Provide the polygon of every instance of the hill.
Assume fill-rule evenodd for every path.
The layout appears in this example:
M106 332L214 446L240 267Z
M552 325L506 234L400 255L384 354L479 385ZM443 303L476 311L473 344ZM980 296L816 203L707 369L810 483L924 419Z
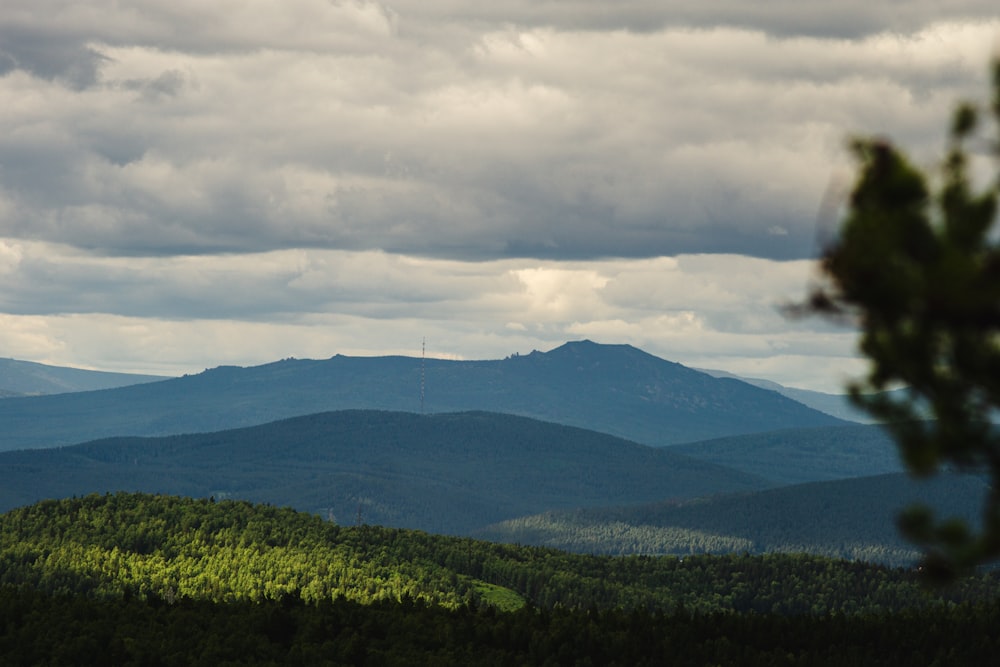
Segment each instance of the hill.
M915 572L800 555L606 558L373 527L343 528L292 510L233 502L118 494L45 502L0 515L0 663L14 665L436 665L538 665L783 664L990 664L1000 646L995 630L1000 617L1000 578L989 574L969 578L952 587L928 592Z
M114 598L126 593L138 598L267 601L293 596L311 604L341 598L367 603L404 598L454 608L471 601L500 603L507 608L519 608L525 601L546 608L661 610L778 612L782 613L869 612L933 606L951 599L989 599L1000 593L1000 579L977 576L938 596L928 596L913 573L808 556L657 558L612 558L578 555L545 548L496 544L411 531L372 527L344 528L289 509L227 501L218 502L141 494L113 494L46 502L0 514L0 585L30 586L33 590Z
M679 502L658 503L641 506L552 512L510 520L474 534L483 539L549 546L584 553L607 554L636 553L656 554L800 552L896 565L912 565L920 554L899 536L895 523L898 512L913 502L925 503L944 516L961 518L975 525L989 486L985 479L976 476L946 475L919 482L901 473L800 485Z
M895 442L881 427L874 425L855 425L801 429L792 429L716 439L671 447L672 451L765 477L780 485L868 476L904 471Z
M343 528L292 510L230 502L120 494L41 503L0 515L0 663L15 665L57 664L174 665L430 665L434 666L596 664L660 665L665 655L678 664L990 664L1000 646L994 633L1000 614L1000 579L989 575L972 577L951 588L928 592L914 572L807 556L697 556L685 558L606 558L373 527Z
M239 498L290 506L353 524L360 519L366 523L416 528L443 533L464 533L497 521L551 509L645 502L767 487L767 480L661 449L648 447L603 434L515 416L486 413L423 415L377 411L342 411L294 418L259 426L221 432L153 438L117 438L68 447L0 453L0 510L48 498L121 490L176 494L198 497Z
M95 390L120 387L162 380L167 378L158 376L97 371L47 365L38 363L4 358L0 358L0 398L23 395L42 395Z
M396 357L356 358L339 355L327 360L286 360L252 368L220 367L196 375L118 389L63 395L0 400L0 450L63 445L118 435L161 435L224 430L329 410L376 409L434 413L479 410L509 413L604 432L645 444L666 445L738 434L808 426L838 425L844 422L769 391L732 379L717 379L626 345L600 345L586 341L566 344L547 353L538 352L491 361L458 361Z

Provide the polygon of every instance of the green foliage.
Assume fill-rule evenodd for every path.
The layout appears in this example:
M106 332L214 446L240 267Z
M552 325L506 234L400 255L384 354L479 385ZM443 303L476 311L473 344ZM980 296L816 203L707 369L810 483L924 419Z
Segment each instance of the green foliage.
M0 585L27 585L53 594L155 600L205 599L216 602L280 600L288 595L312 604L344 598L363 603L407 599L449 608L498 601L515 608L518 597L538 607L687 610L707 613L748 610L789 613L878 612L959 600L990 599L1000 591L1000 579L979 576L938 597L928 597L910 572L803 555L662 557L616 557L575 555L550 549L500 544L368 526L344 528L292 510L229 501L217 502L136 494L114 494L40 503L0 515Z
M600 558L376 527L341 528L304 513L267 506L131 494L118 494L39 503L0 515L0 663L14 665L112 664L121 665L492 665L827 664L834 665L987 664L1000 648L995 629L1000 619L1000 578L987 575L969 578L947 589L926 590L913 572L801 555Z
M954 115L948 149L937 183L884 139L859 139L852 144L860 169L839 239L824 254L822 267L829 284L814 294L810 306L815 311L856 317L861 327L860 349L870 361L867 378L849 387L853 398L890 428L911 471L926 476L945 466L988 471L995 481L1000 480L1000 436L990 423L1000 405L1000 248L993 230L997 215L1000 180L995 180L978 192L974 189L969 142L978 125L980 113L970 105L961 105ZM1000 488L995 483L984 513L980 532L952 520L938 521L929 508L916 508L901 521L902 529L925 550L928 569L944 577L1000 556ZM1000 129L1000 60L994 66L992 115ZM902 396L886 394L883 390L901 385L908 389ZM990 148L1000 159L1000 142Z
M598 665L639 667L671 664L764 666L801 665L908 667L915 665L992 665L1000 648L1000 604L970 603L890 614L843 615L699 614L683 610L669 614L645 611L546 609L526 607L512 613L465 606L452 610L407 601L364 605L344 600L308 606L295 598L257 603L213 603L184 599L173 604L136 600L103 600L49 595L28 589L0 588L0 662L6 665L100 665L178 667L230 665L433 666Z
M243 600L257 601L294 595L309 603L341 597L362 602L408 597L450 607L460 606L474 590L474 581L458 579L438 566L389 551L399 531L362 528L350 531L324 522L318 517L283 509L232 501L215 502L134 494L115 494L41 503L9 512L2 518L0 542L0 584L25 584L58 594L128 595L143 598L197 598L221 602Z
M899 536L894 524L898 510L913 500L929 504L972 522L987 492L985 481L976 477L950 474L921 483L901 473L791 486L750 493L730 494L707 498L611 508L551 512L505 521L476 533L477 537L553 547L581 553L624 554L760 553L806 553L909 567L919 562L919 550Z
M474 590L476 594L483 602L496 608L502 611L514 611L524 606L525 602L521 596L508 588L476 580L474 583Z

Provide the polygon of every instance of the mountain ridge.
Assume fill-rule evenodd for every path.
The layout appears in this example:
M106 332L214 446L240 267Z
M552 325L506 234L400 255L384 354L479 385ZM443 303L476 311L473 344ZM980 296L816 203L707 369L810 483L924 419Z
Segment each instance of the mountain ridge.
M358 512L365 522L445 533L461 533L507 518L551 509L652 501L771 486L767 480L710 463L592 431L511 415L477 412L426 415L370 410L352 410L314 414L230 431L149 438L119 437L71 446L0 453L0 511L46 498L119 491L140 491L200 497L235 498L292 506L304 511L352 519Z
M168 379L166 376L110 372L51 365L8 358L0 358L0 398L18 396L44 395L114 388Z
M727 378L736 379L758 387L775 391L789 398L809 407L850 422L863 423L876 423L870 414L853 404L848 394L838 394L785 386L772 380L743 376L726 371L715 369L697 368L702 372L717 378Z
M373 409L437 413L476 410L503 412L599 431L645 444L667 445L751 432L845 423L773 392L734 379L718 379L627 345L606 345L583 341L564 344L550 351L511 356L500 360L460 361L406 357L353 357L338 355L326 360L287 359L249 368L222 366L193 375L128 387L72 394L0 400L0 420L8 426L0 435L0 450L57 446L120 435L154 436L188 432L206 432L253 425L326 410Z

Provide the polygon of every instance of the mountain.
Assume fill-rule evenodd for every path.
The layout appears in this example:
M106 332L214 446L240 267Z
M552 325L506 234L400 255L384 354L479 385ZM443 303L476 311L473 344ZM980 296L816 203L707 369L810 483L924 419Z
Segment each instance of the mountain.
M711 369L698 369L698 370L714 377L736 379L761 388L775 391L784 396L809 407L846 421L861 423L873 423L874 421L868 413L854 406L847 394L833 394L784 386L776 382L766 379L742 377L726 371Z
M167 379L160 376L107 372L55 366L0 357L0 398L21 395L40 395L87 391L120 387Z
M941 475L921 482L901 473L799 485L678 502L663 502L641 506L557 511L509 520L475 533L476 537L496 541L547 546L583 553L606 554L655 554L804 552L819 555L879 562L896 566L911 565L919 558L918 550L899 535L895 521L899 511L914 502L925 503L945 517L958 517L975 526L989 487L985 478L969 475Z
M565 344L551 351L512 356L502 360L462 361L400 357L359 358L338 355L328 360L286 360L252 368L220 367L195 375L117 389L52 396L0 400L0 450L55 446L120 435L162 435L223 430L329 410L374 409L435 413L480 410L509 413L600 431L650 445L666 445L738 434L808 426L839 425L845 423L779 395L733 379L717 379L626 345L602 345L586 341Z
M661 449L648 447L595 432L495 412L428 415L374 411L342 411L301 417L249 428L212 433L151 438L118 438L62 448L0 452L0 510L44 499L123 490L222 498L232 497L289 506L335 518L344 523L362 522L460 534L505 519L551 509L647 502L766 487L767 480Z
M851 425L800 429L795 429L728 437L670 447L672 451L765 477L780 485L794 484L900 472L904 470L895 442L882 427L875 425Z
M697 369L716 378L730 378L740 380L758 387L775 391L786 397L819 411L849 422L869 424L878 422L868 412L856 406L847 394L833 394L784 386L778 383L764 379L743 377L725 371L706 369ZM898 388L886 391L894 399L904 401L910 398L906 390ZM930 411L925 408L925 414L930 415Z
M857 614L953 605L957 600L996 600L1000 578L972 576L965 585L928 592L913 573L810 556L654 558L600 558L528 546L499 544L390 528L338 526L309 514L259 504L122 493L43 502L0 515L0 589L17 586L39 592L105 597L117 602L137 597L171 605L169 598L221 602L248 601L260 604L270 601L316 603L350 600L362 603L408 600L450 609L507 602L507 609L523 608L526 601L547 609L674 611L680 606L690 612L819 613ZM0 618L8 621L21 610L0 607Z

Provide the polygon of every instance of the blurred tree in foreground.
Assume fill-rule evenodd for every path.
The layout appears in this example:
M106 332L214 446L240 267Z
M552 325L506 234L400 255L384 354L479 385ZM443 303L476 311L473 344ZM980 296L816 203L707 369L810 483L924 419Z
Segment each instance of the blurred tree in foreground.
M847 387L854 401L890 428L910 472L925 476L946 468L988 474L992 484L979 527L956 520L940 520L925 506L913 506L899 518L902 532L925 550L925 566L933 577L948 578L1000 556L1000 434L992 423L1000 412L1000 243L995 229L1000 171L986 187L976 190L972 176L973 142L981 141L980 117L991 116L996 137L987 149L1000 166L1000 59L992 67L992 99L988 113L970 104L961 104L953 115L946 157L938 172L927 175L887 140L876 138L855 139L851 147L860 167L839 237L822 256L823 281L804 308L810 312L855 319L861 331L860 349L870 361L867 377ZM902 385L903 392L886 392Z

